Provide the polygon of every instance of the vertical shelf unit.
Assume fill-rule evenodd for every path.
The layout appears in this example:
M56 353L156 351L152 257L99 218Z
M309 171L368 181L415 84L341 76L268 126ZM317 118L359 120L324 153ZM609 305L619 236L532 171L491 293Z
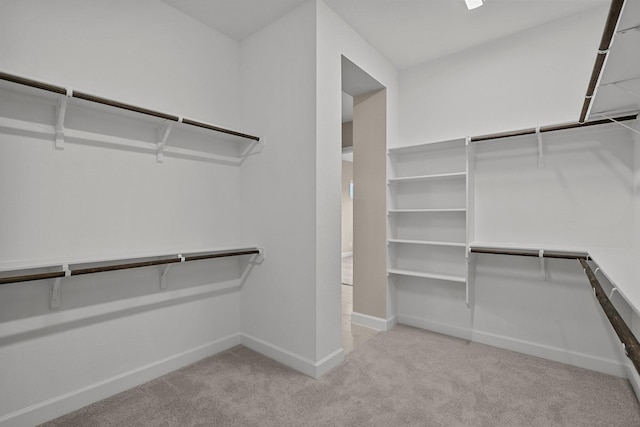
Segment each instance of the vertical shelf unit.
M389 156L388 241L389 266L388 271L390 275L418 277L453 283L467 283L467 250L470 196L469 183L468 138L452 140L388 149Z

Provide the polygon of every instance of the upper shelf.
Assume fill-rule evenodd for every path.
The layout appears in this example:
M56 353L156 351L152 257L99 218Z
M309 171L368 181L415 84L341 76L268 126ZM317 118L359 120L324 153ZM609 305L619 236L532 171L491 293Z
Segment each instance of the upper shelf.
M607 117L622 111L637 111L640 107L640 58L637 54L640 44L640 3L636 1L624 0L612 0L600 43L580 116L581 123L591 117L596 118Z
M388 178L388 184L395 184L404 182L408 182L425 181L445 179L458 178L466 178L466 172L455 172L453 173L445 173L428 175L412 176L392 178Z
M425 151L436 150L454 149L457 148L465 149L466 145L466 138L460 138L458 139L432 142L413 145L400 147L389 148L388 153L390 156L412 154Z
M55 106L55 117L53 122L42 123L32 119L36 114L22 107L18 114L9 114L9 102L4 101L0 122L0 128L38 134L54 134L56 141L56 148L63 148L65 139L101 143L157 153L159 162L163 161L164 154L235 164L242 163L260 141L260 137L217 126L212 124L125 103L7 73L0 71L0 86L7 99L27 103L34 101ZM114 124L109 131L88 131L78 124L78 119L73 124L74 117L68 117L72 114L83 119L95 113L105 115L112 119L116 120L142 123L152 130L149 137L140 137L139 132L134 132L136 137L123 137L117 134L121 123ZM212 136L215 141L227 146L212 154L210 143ZM169 136L178 134L178 143L169 140ZM193 139L192 143L185 145L184 140Z

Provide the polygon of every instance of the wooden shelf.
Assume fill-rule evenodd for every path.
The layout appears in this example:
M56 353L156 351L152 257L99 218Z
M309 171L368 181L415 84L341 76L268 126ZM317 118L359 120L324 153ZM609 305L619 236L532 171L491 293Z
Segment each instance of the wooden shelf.
M389 214L416 213L438 213L443 212L441 213L462 212L466 212L466 208L445 208L443 209L399 209L389 210L388 213Z
M461 276L457 276L447 275L432 273L427 273L407 270L393 269L389 269L387 273L391 274L408 276L433 279L453 282L466 283L466 278Z
M453 173L448 173L428 175L414 176L403 177L393 178L388 179L388 184L393 184L405 182L409 182L424 181L440 179L458 178L462 178L466 177L466 172L455 172Z
M435 241L420 240L400 239L388 239L388 243L412 244L422 245L443 246L456 247L460 247L464 248L467 246L466 243L455 242Z

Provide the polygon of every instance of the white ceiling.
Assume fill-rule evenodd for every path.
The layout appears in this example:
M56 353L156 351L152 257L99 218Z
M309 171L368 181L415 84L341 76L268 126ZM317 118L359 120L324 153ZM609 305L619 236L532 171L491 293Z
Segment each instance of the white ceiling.
M449 55L482 44L508 36L609 2L608 0L485 0L485 5L471 11L467 10L464 0L324 0L328 5L383 55L399 69L404 69L440 57Z
M467 11L464 0L323 0L327 4L375 48L400 70L440 57L452 54L491 41L604 4L608 4L610 0L485 0L485 5L472 11ZM175 8L236 40L241 41L307 0L161 0Z
M161 0L197 20L225 34L235 40L240 41L261 29L273 21L307 1L308 0Z

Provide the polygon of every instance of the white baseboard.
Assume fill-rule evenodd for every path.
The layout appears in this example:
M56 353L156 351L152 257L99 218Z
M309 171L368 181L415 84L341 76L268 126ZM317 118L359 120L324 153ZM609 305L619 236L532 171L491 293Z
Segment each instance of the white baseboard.
M347 258L345 257L353 256L353 252L352 251L350 252L342 252L342 258Z
M397 316L393 316L393 317L389 319L385 319L364 314L356 312L352 312L351 317L351 322L354 324L382 331L387 331L393 328L397 323Z
M33 405L0 417L0 427L33 426L58 417L83 407L154 379L183 367L241 344L241 334L235 334L167 358L82 388Z
M517 352L531 355L607 374L625 378L628 376L627 367L623 364L616 360L603 358L547 345L520 340L510 337L503 336L480 331L473 331L473 341L484 344Z
M344 361L345 354L342 348L339 349L317 362L311 360L282 348L246 334L243 334L241 344L255 351L313 378L318 378L330 370Z
M33 426L58 417L169 373L188 365L231 348L238 345L244 345L249 348L301 372L313 378L318 378L337 366L344 361L345 353L341 347L317 362L308 359L256 338L238 333L133 370L82 388L33 405L0 417L0 427Z
M633 364L629 361L627 361L627 370L628 374L627 376L630 382L637 398L640 402L640 377Z
M520 340L514 338L436 322L425 319L399 314L398 323L423 329L496 347L563 363L611 375L622 377L629 377L626 366L616 360L603 358L547 345Z
M471 340L472 333L470 329L456 326L433 321L421 318L401 314L397 314L398 324L402 324L443 334L467 340Z

